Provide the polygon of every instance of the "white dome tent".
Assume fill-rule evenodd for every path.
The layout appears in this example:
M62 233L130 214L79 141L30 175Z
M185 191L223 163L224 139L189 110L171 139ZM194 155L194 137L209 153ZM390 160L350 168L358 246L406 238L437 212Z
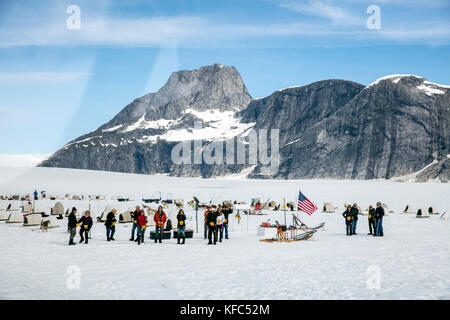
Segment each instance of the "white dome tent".
M331 202L325 202L323 206L323 212L330 213L334 213L336 212L337 206L336 206Z
M429 211L423 208L419 208L417 211L416 216L416 218L429 218L430 216L428 212Z
M64 207L62 203L61 202L57 202L54 207L51 208L51 215L63 215L64 213Z
M32 213L24 215L23 224L25 226L37 226L41 225L41 223L42 217L40 213Z
M11 214L10 212L8 219L4 222L9 223L22 223L24 220L23 214L20 212L12 212Z
M404 214L417 214L418 208L414 208L414 207L410 205L406 205L404 210L401 212Z

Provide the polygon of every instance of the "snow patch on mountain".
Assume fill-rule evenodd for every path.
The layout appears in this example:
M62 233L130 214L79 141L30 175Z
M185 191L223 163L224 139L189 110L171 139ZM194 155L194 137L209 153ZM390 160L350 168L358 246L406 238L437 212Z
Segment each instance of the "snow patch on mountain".
M141 118L134 123L134 124L130 125L124 130L121 132L128 132L133 131L139 129L168 129L174 122L174 120L161 119L153 121L146 120L145 117L146 113L144 113Z
M418 89L424 92L428 95L431 96L437 94L445 94L445 91L438 89L431 85L424 82L424 83L416 87Z
M399 82L401 78L408 77L414 77L418 79L423 79L425 78L416 75L408 74L391 74L393 75L389 75L379 78L373 82L369 84L366 88L372 87L372 86L376 85L382 81L386 80L390 80L395 83L397 83Z

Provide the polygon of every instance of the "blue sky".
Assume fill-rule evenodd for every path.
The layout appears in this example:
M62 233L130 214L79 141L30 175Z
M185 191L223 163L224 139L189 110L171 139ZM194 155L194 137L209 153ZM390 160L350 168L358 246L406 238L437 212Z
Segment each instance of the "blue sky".
M416 74L438 83L450 85L450 0L347 0L271 0L117 1L45 1L0 1L0 153L52 153L70 140L95 129L107 121L135 98L156 90L164 84L171 72L182 69L191 69L214 63L233 65L239 70L250 93L254 98L265 96L280 88L333 78L352 80L366 85L384 75L396 73ZM369 30L365 21L371 16L366 11L370 5L378 5L381 15L381 29ZM69 30L65 24L70 15L65 11L70 4L80 7L80 29Z

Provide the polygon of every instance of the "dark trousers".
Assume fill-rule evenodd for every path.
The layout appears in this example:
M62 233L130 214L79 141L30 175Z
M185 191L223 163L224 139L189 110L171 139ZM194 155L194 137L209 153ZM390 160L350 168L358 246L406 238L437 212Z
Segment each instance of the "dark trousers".
M204 224L204 239L207 239L208 229L208 225L206 221Z
M346 233L347 235L351 235L352 233L352 225L351 223L347 223L346 226Z
M156 243L159 238L159 242L162 243L163 233L163 228L158 226L156 226L155 233L155 241Z
M358 219L354 219L353 221L352 219L352 234L355 234L356 232L356 230Z
M85 243L88 243L88 234L89 230L88 229L84 229L84 228L83 226L80 230L79 234L80 234L81 239L80 243L81 242L85 240Z
M225 234L225 239L228 239L228 223L224 224L223 225L223 226Z
M208 228L208 238L209 242L207 242L211 244L213 243L212 241L214 238L214 244L218 243L217 242L217 231L215 226L211 227L210 225Z
M137 229L137 234L138 244L143 243L144 243L144 239L145 231L146 228L142 226L138 226Z
M369 233L371 234L375 234L375 228L376 230L375 221L373 219L369 219L368 221L369 225Z
M222 242L223 236L223 225L218 225L217 228L217 230L219 242Z
M76 228L70 228L69 230L70 234L70 238L69 243L73 243L73 239L76 233Z
M111 226L113 227L106 227L106 232L107 238L108 240L112 238L113 238L113 237L115 233L115 226Z

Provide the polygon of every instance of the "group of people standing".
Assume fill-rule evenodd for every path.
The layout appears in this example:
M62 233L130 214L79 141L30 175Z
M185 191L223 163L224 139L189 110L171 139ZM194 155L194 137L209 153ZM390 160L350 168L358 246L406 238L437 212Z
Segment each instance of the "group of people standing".
M379 201L374 209L372 205L369 206L368 215L369 231L368 235L379 236L384 236L383 232L383 228L382 224L384 215L384 209ZM346 209L342 214L345 219L346 227L346 232L347 236L356 235L356 230L357 226L359 209L356 203L352 205L354 206L348 205Z
M88 235L93 225L93 221L89 210L85 211L84 215L79 219L76 218L77 209L74 207L68 217L68 230L70 234L69 245L75 245L73 240L76 233L76 228L80 226L80 243L84 241L88 245ZM132 220L131 238L128 240L135 241L139 245L144 242L145 231L147 227L148 219L143 210L138 206L136 206L135 211L131 214ZM156 226L154 243L162 243L164 227L167 221L167 216L160 205L153 218ZM107 241L114 241L115 227L117 220L115 217L116 209L112 209L106 216L106 220L104 224L106 228L106 235ZM177 228L178 232L177 241L178 244L185 244L186 218L184 211L180 209L177 215Z
M223 206L219 205L217 206L213 205L208 207L204 214L204 239L208 239L208 245L214 244L215 246L218 242L222 242L223 237L225 232L225 239L229 239L228 234L228 230L229 216L233 211L232 206Z

